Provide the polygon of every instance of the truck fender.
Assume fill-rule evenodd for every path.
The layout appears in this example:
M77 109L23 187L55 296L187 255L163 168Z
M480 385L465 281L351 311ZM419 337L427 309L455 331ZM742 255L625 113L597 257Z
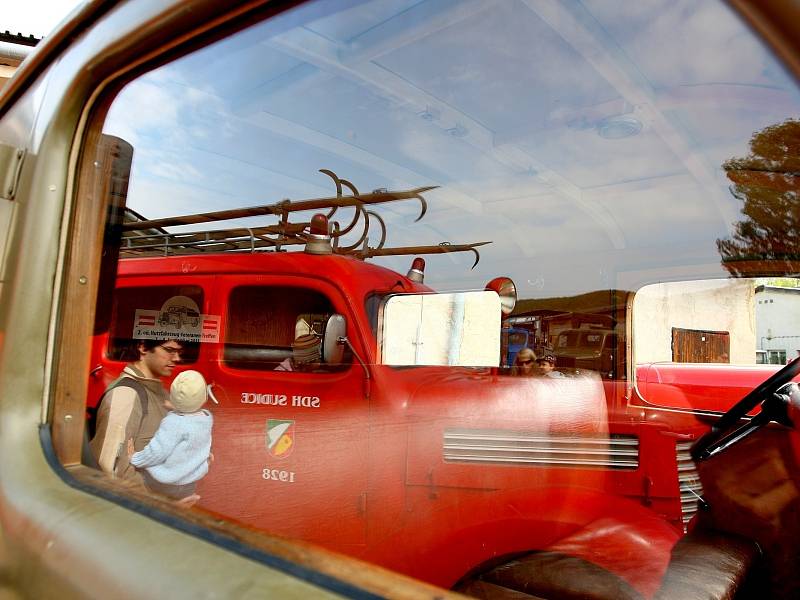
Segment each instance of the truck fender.
M521 489L495 492L490 502L481 494L470 499L462 496L454 501L454 506L436 510L442 516L455 513L461 516L462 526L450 529L445 537L419 532L413 564L424 571L426 577L441 585L448 587L484 571L488 565L496 567L505 559L538 551L557 552L580 558L606 570L629 582L636 589L647 590L660 582L669 562L671 549L683 533L649 509L632 500L617 496L611 496L599 490L551 487L535 491ZM439 499L447 501L443 493ZM492 519L485 518L490 511Z

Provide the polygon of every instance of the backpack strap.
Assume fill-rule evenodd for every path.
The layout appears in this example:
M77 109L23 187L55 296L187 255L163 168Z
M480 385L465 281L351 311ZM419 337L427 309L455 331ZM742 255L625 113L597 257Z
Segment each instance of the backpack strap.
M138 381L129 377L125 377L116 387L126 386L134 389L137 393L140 405L141 416L134 439L138 438L145 419L148 414L148 400L147 393L143 385Z
M146 390L143 384L137 380L131 377L123 376L125 377L120 378L113 387L109 387L109 391L117 387L129 387L135 390L139 399L142 416L142 418L146 417L148 413L148 399Z
M95 407L89 411L89 417L87 425L84 429L82 452L82 463L93 468L99 469L99 465L92 452L89 445L90 437L94 435L96 431L89 431L90 427L94 430L96 425L96 417L99 412L101 404L108 393L118 387L129 387L135 390L140 404L141 418L135 436L138 437L149 408L149 404L146 390L143 384L137 380L129 376L123 374L118 379L111 383L103 394Z

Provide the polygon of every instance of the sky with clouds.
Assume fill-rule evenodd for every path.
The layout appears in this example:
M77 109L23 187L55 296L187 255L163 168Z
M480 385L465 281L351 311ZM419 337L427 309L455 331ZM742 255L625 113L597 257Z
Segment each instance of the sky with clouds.
M417 224L414 202L381 206L392 246L490 241L473 272L471 255L431 258L431 278L443 286L464 288L503 273L520 282L522 295L556 296L632 284L650 268L690 262L715 268L722 275L715 239L727 235L742 206L728 191L729 182L721 166L726 159L747 154L750 137L756 131L800 114L800 95L795 84L728 7L719 2L643 0L633 9L597 0L557 3L372 0L347 4L321 1L300 7L139 78L120 94L109 113L105 131L129 141L135 150L128 202L135 210L150 218L324 196L332 192L331 182L317 170L327 167L364 190L439 185L427 194L429 213ZM403 272L407 258L382 261Z

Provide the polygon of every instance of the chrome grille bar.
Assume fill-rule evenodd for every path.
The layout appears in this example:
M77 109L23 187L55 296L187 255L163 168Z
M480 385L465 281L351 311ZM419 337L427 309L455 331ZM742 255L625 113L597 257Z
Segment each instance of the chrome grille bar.
M444 430L443 455L445 462L484 464L508 464L546 466L596 467L622 469L638 469L639 441L635 436L601 435L592 434L583 436L534 433L500 430L477 430L453 428Z
M685 526L694 516L697 512L698 508L698 500L700 500L703 493L703 488L698 475L696 467L689 452L693 442L676 443L676 453L682 520Z

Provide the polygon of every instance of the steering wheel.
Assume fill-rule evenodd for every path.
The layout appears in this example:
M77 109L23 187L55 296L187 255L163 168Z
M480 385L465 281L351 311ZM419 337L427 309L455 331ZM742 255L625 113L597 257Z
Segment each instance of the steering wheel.
M800 356L785 366L748 393L745 397L723 414L707 433L697 440L690 450L692 458L696 461L706 460L722 452L770 422L774 421L789 426L793 425L787 412L788 397L780 392L800 371ZM761 404L761 411L740 427L735 427L742 418L758 404Z

